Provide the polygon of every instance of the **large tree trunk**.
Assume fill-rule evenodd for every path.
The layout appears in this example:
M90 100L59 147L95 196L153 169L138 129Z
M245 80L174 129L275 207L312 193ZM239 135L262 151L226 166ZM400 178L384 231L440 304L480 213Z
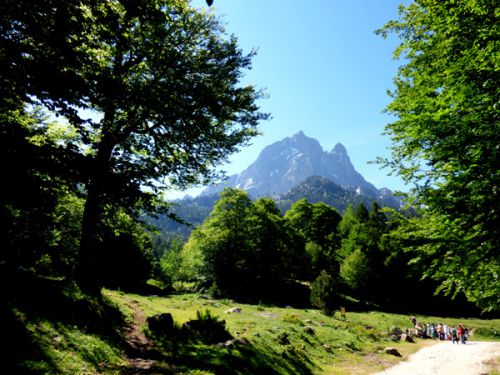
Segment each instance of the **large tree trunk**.
M87 198L85 203L82 224L82 230L75 272L75 278L81 290L92 295L99 295L101 287L101 277L102 271L99 265L99 252L101 247L101 243L99 239L99 233L101 225L102 215L103 196L105 192L108 178L112 172L111 158L115 142L110 130L114 120L114 110L109 112L105 115L104 122L104 128L106 131L99 144L97 154L93 162L93 173L87 187Z
M99 227L98 222L100 218L100 193L97 186L91 183L88 188L82 223L82 230L76 267L76 280L81 290L92 295L98 295L100 290L99 274L97 265L98 263L97 259L99 244L97 232Z
M120 88L115 86L120 80L123 58L122 50L118 44L116 49L112 79L107 88L109 101L105 107L102 128L102 133L94 163L92 177L87 187L87 196L82 223L82 229L77 266L76 279L81 289L89 294L98 295L102 286L101 281L102 270L99 266L99 252L100 248L99 233L102 216L102 198L105 193L109 175L113 174L111 160L113 150L116 144L116 130L115 126L116 104L116 93L120 92Z

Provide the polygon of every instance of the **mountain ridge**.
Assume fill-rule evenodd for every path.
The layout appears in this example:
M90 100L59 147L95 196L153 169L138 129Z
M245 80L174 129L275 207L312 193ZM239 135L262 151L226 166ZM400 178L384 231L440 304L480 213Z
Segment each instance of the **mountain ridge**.
M354 168L344 145L337 143L331 151L325 151L317 140L306 136L302 130L297 133L267 146L262 150L255 161L247 168L239 174L232 175L226 181L206 189L200 194L205 196L217 194L227 187L239 188L248 192L252 197L267 196L277 196L286 193L309 177L314 176L324 177L345 188L353 189L359 194L364 194L376 200L382 193L386 195L389 189L385 188L379 189L369 182Z
M227 187L239 188L247 191L252 198L260 196L271 196L283 214L292 204L303 197L311 203L324 202L342 213L349 204L356 206L363 203L367 208L376 200L380 205L400 209L402 200L394 196L388 188L377 189L357 172L351 162L346 149L341 143L337 143L331 151L325 152L317 140L306 136L302 131L293 136L285 138L264 148L255 161L241 173L230 176L226 181L206 189L196 197L187 196L180 200L174 201L173 213L190 223L192 227L184 226L165 217L153 221L163 233L171 233L187 238L192 228L202 223L210 213L222 190Z

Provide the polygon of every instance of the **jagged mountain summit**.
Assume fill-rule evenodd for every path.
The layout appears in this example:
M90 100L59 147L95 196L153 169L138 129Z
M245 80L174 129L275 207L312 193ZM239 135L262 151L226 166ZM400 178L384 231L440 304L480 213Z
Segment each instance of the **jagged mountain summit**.
M178 202L173 211L180 217L189 222L195 227L203 222L212 210L220 192L226 187L235 187L245 190L254 198L261 196L272 196L282 213L286 212L294 202L305 197L310 203L323 202L343 212L347 206L363 204L368 208L374 200L382 206L400 208L401 199L394 196L388 188L378 190L355 170L344 146L339 143L329 152L324 151L318 141L300 132L264 148L255 161L242 173L232 176L222 183L205 189L199 197L186 197ZM187 237L192 229L164 217L153 221L164 233L173 233Z
M338 185L375 199L379 197L381 193L375 186L368 182L357 172L352 164L344 146L339 142L330 152L324 151L317 140L306 136L302 131L294 135L265 147L254 162L240 174L231 176L228 180L220 184L206 189L202 194L209 195L219 193L224 187L233 187L240 188L248 192L252 197L265 196L275 196L286 193L309 177L316 176L326 178Z

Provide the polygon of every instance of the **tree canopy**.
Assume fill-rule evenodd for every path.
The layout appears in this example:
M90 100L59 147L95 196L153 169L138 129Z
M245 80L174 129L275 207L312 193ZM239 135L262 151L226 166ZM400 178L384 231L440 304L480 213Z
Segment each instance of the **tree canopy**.
M67 171L73 171L76 182L85 188L85 199L77 274L81 285L94 289L91 273L98 256L99 230L104 210L123 208L134 218L145 212L154 212L160 208L158 193L173 186L184 187L210 180L217 175L217 166L257 133L258 122L268 116L258 111L256 101L261 95L254 87L240 83L244 70L249 69L254 53L245 54L238 47L236 37L228 36L215 14L190 7L188 1L166 0L151 0L132 2L119 0L67 2L60 0L47 0L34 3L23 1L6 1L1 4L0 55L0 80L2 108L22 108L27 105L38 105L53 116L61 118L74 130L76 136L59 144L63 160L78 159L78 163L67 163Z
M401 6L399 19L390 22L378 32L385 36L394 32L402 41L394 56L401 59L402 64L394 81L395 89L390 93L392 100L387 109L397 119L386 127L386 133L392 137L392 160L384 162L408 182L414 183L413 198L423 209L424 221L409 231L420 236L413 247L417 249L416 257L427 265L427 275L443 281L442 289L450 293L463 292L485 310L499 309L500 305L500 225L499 184L500 180L499 153L500 136L498 102L500 94L500 69L498 55L498 38L500 31L498 2L490 0L471 1L435 0L418 0L405 7Z
M223 191L213 210L207 219L193 231L183 250L184 267L198 269L198 279L211 287L216 294L242 298L268 298L272 296L272 291L277 289L285 278L294 277L304 263L303 248L294 241L296 236L287 226L274 201L268 198L260 198L253 202L244 191L228 188Z

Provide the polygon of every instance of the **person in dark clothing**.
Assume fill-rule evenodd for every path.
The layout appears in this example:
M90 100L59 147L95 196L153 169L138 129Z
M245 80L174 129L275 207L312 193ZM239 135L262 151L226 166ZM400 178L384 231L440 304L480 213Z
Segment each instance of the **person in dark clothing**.
M414 328L417 322L417 320L415 316L412 316L411 320L413 325Z

